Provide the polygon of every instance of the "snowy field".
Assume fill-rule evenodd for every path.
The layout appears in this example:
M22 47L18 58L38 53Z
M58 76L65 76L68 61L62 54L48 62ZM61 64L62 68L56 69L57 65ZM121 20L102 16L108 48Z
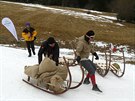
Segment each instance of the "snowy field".
M122 78L118 78L114 76L110 71L104 78L99 75L96 72L96 79L100 89L103 90L103 93L98 93L94 91L91 90L92 86L90 83L90 85L86 85L82 84L79 88L75 89L71 89L69 90L65 93L61 95L52 95L45 92L39 90L29 85L22 81L22 78L26 79L26 75L24 73L24 66L27 65L33 65L38 63L38 60L37 55L28 58L27 55L28 55L27 50L22 49L18 49L7 47L0 45L0 101L135 101L135 65L126 64L126 71L123 77ZM62 57L63 55L67 57L68 49L61 49L60 52ZM75 72L78 77L78 78L82 75L78 72L74 71L72 71L73 75ZM36 47L36 54L38 51L39 47Z
M39 90L29 85L22 81L22 79L26 79L26 75L24 73L24 66L27 65L33 65L38 63L38 59L37 55L27 58L28 54L27 50L23 49L7 47L7 46L0 45L0 101L135 101L135 65L127 64L126 65L126 70L124 76L121 78L116 77L115 75L110 72L103 78L104 77L102 77L96 73L96 80L99 87L103 92L104 93L98 93L96 92L91 90L92 86L92 84L88 85L84 85L82 84L79 88L75 89L71 89L69 90L65 93L61 95L52 95L45 92ZM113 20L116 20L116 17L106 16L102 15L103 12L93 11L92 10L89 12L94 12L100 14L101 14L101 15L97 16L91 14L87 14L82 12L78 12L69 10L65 10L48 7L47 7L40 5L31 4L19 3L14 3L17 4L24 5L24 9L27 10L33 10L36 8L40 8L45 9L53 13L58 13L73 16L76 18L81 18L94 21L101 22L113 23L117 25L122 27L123 25L119 23L114 23ZM73 57L72 52L72 50L66 49L61 49L60 52L60 56L71 57ZM129 53L125 52L126 59L129 59L134 60L135 58L135 54L133 53ZM73 75L79 78L82 75L75 69L71 71ZM96 61L99 62L103 62L103 60L102 56L104 53L97 52L99 55L100 60ZM101 45L104 46L104 44L100 42L96 42L97 44L101 46ZM37 54L39 47L36 47L36 54ZM122 54L118 53L113 54L119 56ZM123 64L119 61L121 65ZM9 3L13 3L11 2L6 2Z

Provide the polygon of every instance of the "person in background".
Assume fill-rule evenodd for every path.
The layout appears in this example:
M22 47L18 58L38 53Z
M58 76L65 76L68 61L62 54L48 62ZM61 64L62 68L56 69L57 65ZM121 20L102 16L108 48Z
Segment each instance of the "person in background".
M57 66L58 66L59 60L59 45L58 44L53 37L49 37L47 40L42 43L40 48L38 52L38 63L40 64L42 60L42 54L44 54L45 58L47 56L48 57L55 61Z
M32 27L31 26L29 22L26 23L26 28L24 30L23 29L22 36L26 42L26 44L28 51L29 55L27 56L30 57L32 56L31 51L32 49L33 55L37 54L35 53L34 40L36 39L37 31Z
M93 86L92 90L102 92L98 87L96 83L95 75L96 67L93 62L89 59L89 56L90 52L97 58L94 58L98 60L99 58L97 54L94 50L93 45L92 47L91 41L93 41L95 33L93 33L95 32L91 30L86 33L86 34L79 38L79 40L77 44L76 52L77 58L76 57L77 62L85 68L88 72L88 73L84 81L84 84L88 84L90 83L89 79L90 77Z

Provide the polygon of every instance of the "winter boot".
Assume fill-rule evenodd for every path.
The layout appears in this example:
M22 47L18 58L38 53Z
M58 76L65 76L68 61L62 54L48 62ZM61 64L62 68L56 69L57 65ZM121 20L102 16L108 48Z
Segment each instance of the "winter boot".
M95 84L92 89L92 90L102 92L98 87L97 84Z
M86 77L83 83L84 84L90 84L89 78Z
M33 55L35 55L35 51L34 50Z
M28 57L31 57L31 54L29 54Z
M31 57L31 51L32 50L28 49L28 53L29 53L28 57Z
M31 51L28 56L29 57L31 57Z

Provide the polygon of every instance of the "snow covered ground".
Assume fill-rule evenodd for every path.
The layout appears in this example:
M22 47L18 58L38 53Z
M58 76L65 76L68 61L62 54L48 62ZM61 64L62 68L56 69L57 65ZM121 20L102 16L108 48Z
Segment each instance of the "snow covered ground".
M52 95L39 90L29 85L22 81L22 78L26 79L26 76L23 71L24 71L24 66L27 65L33 65L38 63L38 60L37 55L31 57L27 57L28 53L27 54L27 50L8 47L6 47L2 45L0 45L0 101L135 101L135 65L126 64L126 71L123 77L122 78L118 78L114 76L110 71L104 78L99 75L96 72L96 79L100 89L103 90L103 93L98 93L94 91L91 90L92 86L90 83L90 85L86 85L82 84L79 88L75 89L71 89L69 90L65 93L61 95ZM65 49L61 49L60 52L61 52L61 56L67 56L67 52L72 50ZM74 70L72 70L72 74L75 74L78 78L82 75L78 72ZM38 51L39 47L36 47L36 54Z
M22 78L26 79L26 75L24 73L24 66L27 65L33 65L38 63L38 59L37 55L33 56L29 58L26 56L28 55L27 50L23 49L7 47L2 45L0 45L0 101L135 101L135 65L127 64L126 65L126 70L124 75L122 78L118 78L114 76L110 71L104 78L99 75L96 72L96 80L99 87L103 92L104 93L98 93L94 91L91 90L92 86L91 84L89 85L84 85L82 84L79 88L71 90L69 90L65 93L61 95L52 95L39 90L29 85L22 81ZM82 18L89 20L112 23L113 21L111 20L116 20L116 18L114 17L108 16L104 16L103 17L102 12L94 11L89 11L92 12L96 12L101 15L100 16L96 16L91 14L81 13L83 12L77 12L69 10L65 10L47 7L40 5L30 4L18 3L14 3L16 4L20 4L25 6L24 9L29 10L31 10L37 7L45 9L50 11L54 13L59 13L73 16L77 18L79 17ZM62 49L60 50L61 56L72 57L72 50L66 49ZM74 78L75 75L78 79L81 75L80 73L77 69L73 69L72 72ZM130 54L126 52L125 55L127 59L135 59L135 54L133 53ZM103 53L98 52L100 58L101 59L97 61L103 62L104 59L102 57ZM104 46L105 45L101 42L96 42L97 44L101 46L101 45ZM119 26L123 26L123 25L119 23L114 23ZM121 55L120 53L116 53L113 55L117 55L117 56ZM36 47L36 54L38 51L39 47ZM6 2L9 3L13 3L11 2ZM120 64L122 64L121 61Z

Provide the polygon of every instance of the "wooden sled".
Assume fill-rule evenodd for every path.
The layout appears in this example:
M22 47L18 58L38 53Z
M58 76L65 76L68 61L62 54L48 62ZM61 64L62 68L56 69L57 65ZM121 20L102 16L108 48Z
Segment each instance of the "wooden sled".
M111 51L108 51L109 55L107 55L107 52L105 48L105 61L107 62L103 63L95 63L95 64L97 68L97 70L96 70L99 75L103 77L105 77L108 73L110 69L110 65L111 55ZM94 56L93 55L92 60L94 60ZM109 56L109 60L108 58Z
M108 73L110 70L115 76L120 77L122 77L124 75L125 71L125 63L124 50L123 52L122 48L120 52L122 52L123 66L123 70L122 67L118 66L120 67L118 68L112 64L112 59L111 61L112 55L112 51L110 50L108 51L109 55L107 55L107 51L105 49L105 57L106 63L98 63L100 64L96 63L95 64L97 68L97 73L103 77L105 77ZM108 58L109 56L109 60Z
M47 89L44 87L45 88L38 86L37 82L36 84L31 83L30 79L31 81L31 77L29 75L27 79L28 80L23 79L21 80L28 84L38 89L48 93L50 94L59 95L57 94L62 94L69 90L71 85L72 80L71 75L68 64L67 63L65 57L63 57L64 60L67 67L69 78L69 80L68 81L64 81L66 85L63 89L62 87L63 91L61 92L57 92L51 91ZM49 83L47 83L47 85L52 85Z
M122 66L119 66L117 67L111 64L111 60L110 62L111 66L110 64L110 70L114 75L118 77L122 77L125 73L125 66L126 68L125 63L125 58L123 49L118 50L122 53L123 67L122 69ZM117 63L117 65L118 65L118 64ZM118 69L118 67L119 67L119 68Z

